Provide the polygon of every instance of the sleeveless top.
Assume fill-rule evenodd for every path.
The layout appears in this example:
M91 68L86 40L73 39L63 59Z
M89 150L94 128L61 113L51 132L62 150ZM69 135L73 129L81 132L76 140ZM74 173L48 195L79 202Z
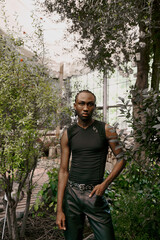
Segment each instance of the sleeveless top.
M86 184L91 184L95 185L100 183L103 181L106 159L108 151L108 141L106 137L105 130L105 123L95 120L90 126L85 129L81 128L77 123L71 126L67 129L69 145L72 154L72 158L70 171L69 176L69 180L73 181L77 183Z

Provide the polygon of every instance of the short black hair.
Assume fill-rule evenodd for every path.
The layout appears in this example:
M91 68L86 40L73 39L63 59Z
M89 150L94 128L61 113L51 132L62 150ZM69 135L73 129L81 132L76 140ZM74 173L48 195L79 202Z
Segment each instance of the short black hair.
M84 92L92 94L94 96L95 102L96 104L96 97L94 93L87 89L88 90L82 90L77 93L75 97L75 103L80 93Z

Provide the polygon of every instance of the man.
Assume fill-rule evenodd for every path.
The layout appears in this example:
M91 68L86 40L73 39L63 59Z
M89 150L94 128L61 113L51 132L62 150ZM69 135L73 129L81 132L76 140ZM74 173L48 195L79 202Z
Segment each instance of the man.
M61 161L59 173L57 208L57 218L56 222L59 228L64 230L65 240L83 240L83 229L85 216L87 216L95 236L95 240L114 240L114 233L108 204L104 196L104 192L112 181L116 178L123 168L125 164L124 160L122 159L123 153L118 143L116 132L107 124L93 119L92 115L96 107L96 98L94 94L88 90L83 90L76 95L74 108L78 117L77 123L71 126L66 130L65 130L61 139ZM104 175L107 152L108 152L108 146L110 146L114 154L118 160L109 176L105 179L103 179ZM69 171L69 159L72 154L71 167Z

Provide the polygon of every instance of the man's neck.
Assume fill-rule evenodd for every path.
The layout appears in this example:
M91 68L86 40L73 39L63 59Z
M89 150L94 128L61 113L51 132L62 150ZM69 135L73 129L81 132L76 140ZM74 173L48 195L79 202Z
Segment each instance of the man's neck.
M89 119L88 121L84 121L80 119L79 118L77 124L81 127L85 129L91 125L94 121L94 119Z

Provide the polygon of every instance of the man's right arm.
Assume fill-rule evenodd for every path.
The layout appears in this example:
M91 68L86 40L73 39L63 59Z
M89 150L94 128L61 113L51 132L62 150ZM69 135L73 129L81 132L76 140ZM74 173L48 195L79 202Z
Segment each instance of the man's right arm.
M65 216L63 212L63 207L62 209L64 194L65 189L68 179L69 171L69 167L70 149L68 143L68 141L67 130L65 130L61 139L61 161L59 173L58 178L58 189L57 206L57 216L56 223L60 229L66 230L65 220Z

